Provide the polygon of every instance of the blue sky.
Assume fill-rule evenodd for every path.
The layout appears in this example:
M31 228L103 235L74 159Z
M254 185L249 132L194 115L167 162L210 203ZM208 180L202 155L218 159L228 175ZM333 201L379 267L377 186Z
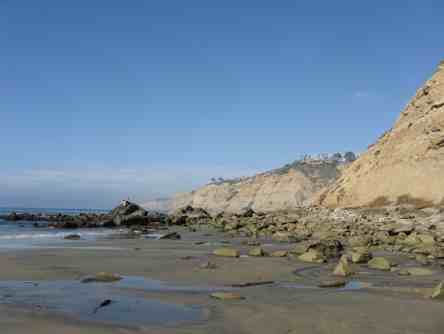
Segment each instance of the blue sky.
M212 176L240 176L279 166L295 159L302 154L351 150L362 151L392 124L405 104L444 56L444 1L368 1L232 1L151 1L83 0L71 1L39 0L1 0L0 5L0 149L0 206L112 207L121 197L131 196L139 201L190 189L204 183Z

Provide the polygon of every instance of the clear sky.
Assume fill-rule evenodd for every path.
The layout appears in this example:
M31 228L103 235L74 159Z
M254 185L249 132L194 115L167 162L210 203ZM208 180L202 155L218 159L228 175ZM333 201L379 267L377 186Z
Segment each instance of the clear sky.
M132 1L112 0L0 0L0 206L112 207L120 198L130 196L139 201L190 189L206 182L211 177L245 175L279 166L296 159L302 154L351 150L362 151L392 124L405 104L444 56L444 0L422 0L362 1L228 0L222 1L194 0Z

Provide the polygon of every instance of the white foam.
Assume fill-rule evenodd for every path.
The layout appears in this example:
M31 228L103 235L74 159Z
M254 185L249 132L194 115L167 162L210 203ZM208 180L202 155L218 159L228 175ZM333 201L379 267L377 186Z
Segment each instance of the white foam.
M76 234L84 238L109 235L117 233L115 232L109 231L91 232L87 232L83 231L79 232L75 231L69 232L56 232L38 233L40 232L32 233L21 233L4 235L0 235L0 240L12 240L35 239L62 239L69 235Z

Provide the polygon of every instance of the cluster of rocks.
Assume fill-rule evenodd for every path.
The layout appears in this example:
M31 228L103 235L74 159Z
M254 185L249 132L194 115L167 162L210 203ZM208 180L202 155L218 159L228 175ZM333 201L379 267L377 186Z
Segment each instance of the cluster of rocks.
M53 214L37 213L19 213L13 212L7 215L0 216L0 219L13 222L35 222L35 227L44 226L51 226L59 228L73 228L82 227L89 228L102 227L104 223L109 221L111 217L109 214L93 213L81 213L77 215L72 215L60 213ZM46 224L39 224L44 223Z
M242 236L252 238L271 238L276 241L297 243L294 252L301 255L301 260L321 263L332 257L339 257L347 249L356 263L372 260L367 249L376 249L395 252L412 254L425 264L435 259L444 259L444 212L440 208L419 210L412 207L397 207L374 209L332 209L317 207L300 208L292 211L282 211L270 213L257 213L251 210L247 210L239 214L230 214L224 213L212 217L204 210L189 207L175 213L169 218L171 223L192 226L196 224L208 224L233 236Z
M408 206L373 209L331 209L319 207L303 207L289 211L279 211L268 213L259 213L249 209L237 214L223 213L212 216L205 210L188 206L169 215L147 210L136 204L123 200L117 207L107 214L85 213L77 215L56 214L52 215L18 213L14 213L2 218L12 221L33 221L37 223L43 221L56 228L115 227L127 227L137 232L175 225L193 228L199 225L211 226L233 236L243 236L252 239L272 239L279 242L296 242L293 253L298 254L301 260L322 263L331 258L339 258L347 248L354 263L365 262L371 260L368 249L382 249L388 251L406 253L416 257L420 263L425 264L436 259L444 259L444 209L416 209Z
M55 214L29 213L19 213L13 212L7 215L0 216L0 219L16 222L35 222L35 227L50 227L66 229L87 228L109 227L110 228L117 227L148 226L155 227L167 223L168 215L152 211L147 211L137 204L127 201L123 201L114 209L108 213L81 213L76 215L72 215L59 213Z

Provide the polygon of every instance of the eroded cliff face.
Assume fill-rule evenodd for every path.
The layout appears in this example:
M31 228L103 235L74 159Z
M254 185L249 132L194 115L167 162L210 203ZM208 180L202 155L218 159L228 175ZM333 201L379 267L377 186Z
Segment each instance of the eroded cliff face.
M346 169L340 178L317 198L316 203L331 207L379 206L389 204L412 204L418 206L425 206L442 204L444 197L444 62L441 62L433 76L419 89L414 97L401 114L392 129L386 133L357 160Z
M207 185L193 192L177 194L171 201L170 210L175 210L187 206L204 209L213 214L224 212L238 213L248 209L252 209L257 212L268 212L294 208L306 205L312 201L313 195L332 182L340 175L340 171L343 165L337 161L314 160L307 162L298 162L284 168L236 181L229 181Z

